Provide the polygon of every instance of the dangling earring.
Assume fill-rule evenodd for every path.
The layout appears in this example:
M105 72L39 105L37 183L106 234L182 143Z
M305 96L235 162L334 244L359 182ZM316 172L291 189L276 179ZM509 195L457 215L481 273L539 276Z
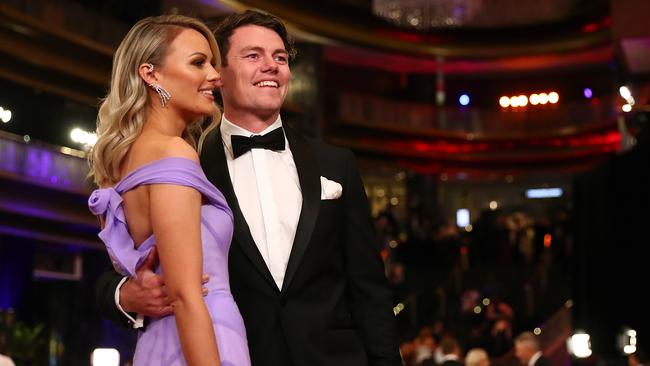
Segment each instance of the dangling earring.
M149 84L150 87L157 92L161 100L162 106L166 107L171 97L169 93L161 86L157 84Z
M153 90L157 92L161 100L162 106L166 107L171 97L169 93L163 87L158 84L152 83L153 84L149 84L149 85ZM149 64L148 68L148 72L152 73L154 70L154 66L153 64Z

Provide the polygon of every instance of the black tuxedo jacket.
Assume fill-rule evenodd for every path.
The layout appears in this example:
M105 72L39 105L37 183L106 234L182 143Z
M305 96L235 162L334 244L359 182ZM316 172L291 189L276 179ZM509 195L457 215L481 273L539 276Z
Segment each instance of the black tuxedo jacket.
M535 362L534 366L551 366L551 364L548 359L547 359L543 356L542 356Z
M401 366L392 306L392 297L383 273L383 266L374 242L368 203L352 152L303 137L286 127L285 131L297 169L303 198L300 217L282 288L278 289L255 243L238 204L228 171L220 129L216 128L206 139L201 156L201 163L208 179L220 189L227 199L235 218L234 236L229 255L229 270L231 289L245 322L253 366ZM120 277L108 273L97 283L99 302L105 314L118 321L124 322L124 318L114 306L113 294ZM340 199L321 200L320 176L340 183L343 188Z

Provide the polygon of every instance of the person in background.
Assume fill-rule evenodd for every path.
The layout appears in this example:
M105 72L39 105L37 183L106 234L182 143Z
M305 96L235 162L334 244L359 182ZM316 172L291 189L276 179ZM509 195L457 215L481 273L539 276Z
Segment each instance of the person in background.
M490 366L490 360L486 351L480 348L473 348L466 353L465 360L465 366Z
M538 338L534 333L528 331L522 333L516 337L514 342L515 350L515 355L522 365L523 366L550 366L550 364L544 356L541 350Z
M437 361L439 366L462 366L463 364L461 361L461 348L457 340L453 335L448 334L443 336L441 340L438 348L440 351L440 356Z

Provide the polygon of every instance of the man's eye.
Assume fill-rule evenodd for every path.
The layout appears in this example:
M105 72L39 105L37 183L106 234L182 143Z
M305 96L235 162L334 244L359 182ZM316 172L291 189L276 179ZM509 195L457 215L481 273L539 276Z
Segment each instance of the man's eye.
M257 59L258 57L258 55L256 54L250 54L246 56L247 58L252 59Z
M276 61L284 63L288 62L287 61L287 57L285 56L276 56Z

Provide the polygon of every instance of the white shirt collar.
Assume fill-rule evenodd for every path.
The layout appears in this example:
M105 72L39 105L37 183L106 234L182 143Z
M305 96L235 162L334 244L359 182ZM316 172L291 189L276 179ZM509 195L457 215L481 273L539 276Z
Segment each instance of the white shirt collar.
M269 132L279 127L282 127L282 123L281 118L279 115L275 122L259 133L254 133L247 130L231 122L223 114L220 123L220 129L222 140L227 151L231 159L233 158L231 138L232 135L236 135L249 137L255 135L264 135Z
M449 354L447 354L443 355L441 359L441 363L450 360L457 361L459 360L459 356L453 353Z
M528 363L528 366L534 366L536 362L542 355L542 351L537 351L530 359Z

